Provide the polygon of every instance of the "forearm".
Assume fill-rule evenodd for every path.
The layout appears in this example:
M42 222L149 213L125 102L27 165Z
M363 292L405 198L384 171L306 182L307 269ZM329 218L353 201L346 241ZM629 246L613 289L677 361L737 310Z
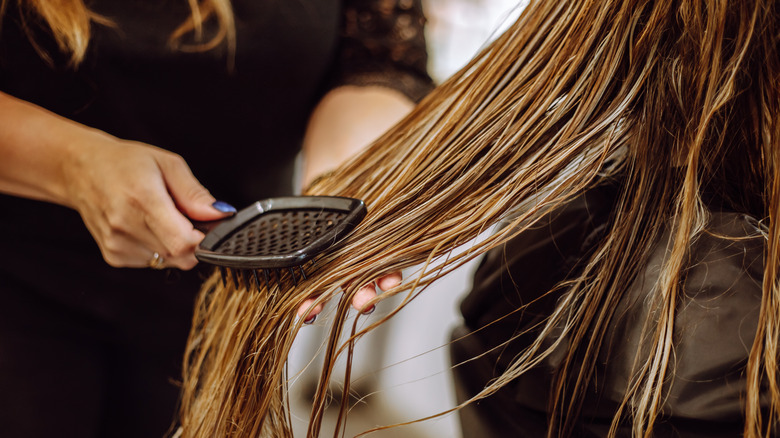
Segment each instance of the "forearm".
M68 199L65 181L64 166L71 156L73 147L79 137L108 135L60 117L42 108L0 92L0 192L71 206Z
M405 116L413 108L414 103L401 93L388 88L376 86L343 86L330 91L318 105L311 116L304 141L304 153L303 188L320 174L334 169L349 158L357 153Z

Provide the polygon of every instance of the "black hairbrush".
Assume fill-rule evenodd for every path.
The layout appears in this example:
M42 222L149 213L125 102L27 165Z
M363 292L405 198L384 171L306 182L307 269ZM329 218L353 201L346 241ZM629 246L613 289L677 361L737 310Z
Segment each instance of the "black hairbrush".
M281 284L287 276L295 284L306 277L304 265L337 243L366 216L366 207L361 200L342 197L320 196L293 196L261 200L241 210L231 217L212 225L195 253L196 258L200 261L219 266L223 282L232 281L236 287L259 288L262 280L270 288L272 280Z

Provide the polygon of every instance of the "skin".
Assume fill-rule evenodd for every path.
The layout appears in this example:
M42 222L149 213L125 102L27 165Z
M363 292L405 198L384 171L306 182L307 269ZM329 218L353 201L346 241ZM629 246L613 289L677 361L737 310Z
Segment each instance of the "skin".
M303 169L303 187L309 185L317 176L334 169L374 140L404 117L414 106L413 102L397 91L377 86L360 87L352 86L343 86L332 91L323 98L315 109L310 119L303 145L305 159ZM352 304L355 309L369 314L374 307L365 305L377 295L377 287L382 290L387 290L401 283L402 277L400 272L392 272L362 287L353 298ZM298 315L303 316L309 308L306 318L308 321L322 311L322 304L310 309L313 300L308 300L299 308Z
M188 270L198 264L193 252L205 234L193 228L191 220L208 221L220 219L229 215L211 207L215 199L197 180L182 157L151 145L121 139L61 117L42 108L0 92L0 192L62 205L78 211L99 247L106 262L113 267L145 268L156 251L165 259L165 266ZM334 90L324 97L313 113L304 141L305 161L302 184L307 185L318 175L336 167L394 124L412 108L412 102L396 91L378 87L346 87ZM365 304L376 296L376 287L387 289L401 282L400 273L391 273L362 288L353 301L354 308L366 312ZM307 319L314 317L322 308L318 307L309 311ZM311 306L310 302L301 306L300 315Z

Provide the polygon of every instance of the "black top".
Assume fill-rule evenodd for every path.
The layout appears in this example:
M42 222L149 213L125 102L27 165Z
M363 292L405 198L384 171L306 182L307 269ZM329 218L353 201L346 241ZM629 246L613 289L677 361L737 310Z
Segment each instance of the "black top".
M755 336L762 293L764 234L755 219L745 214L714 210L706 231L694 242L675 318L675 352L662 415L655 427L657 436L702 437L732 437L741 435L743 424L743 401L746 387L745 368L751 344ZM615 186L604 185L591 190L548 216L537 226L487 254L474 276L474 287L461 306L465 324L454 331L454 338L465 337L452 344L453 361L460 364L483 353L489 353L454 369L460 400L476 395L489 381L501 374L517 356L539 334L535 326L549 316L563 292L543 295L560 281L578 275L584 262L604 235L616 196ZM643 345L640 337L642 326L653 306L653 289L670 236L668 229L651 253L647 264L621 299L601 348L594 376L589 383L575 437L606 437L613 416L627 389L636 353ZM545 436L553 377L560 364L562 354L554 353L533 369L513 381L496 394L465 409L462 416L465 437ZM624 427L618 430L618 437L631 436L630 430ZM529 305L521 312L514 311L525 304Z

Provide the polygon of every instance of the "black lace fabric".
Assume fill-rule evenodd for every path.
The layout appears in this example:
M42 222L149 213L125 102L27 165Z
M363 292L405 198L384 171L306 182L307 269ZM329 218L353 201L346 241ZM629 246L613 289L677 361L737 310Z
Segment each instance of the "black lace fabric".
M383 86L400 91L416 103L433 88L434 84L427 72L427 52L424 32L425 18L420 0L346 0L344 5L337 71L334 85L372 85Z

